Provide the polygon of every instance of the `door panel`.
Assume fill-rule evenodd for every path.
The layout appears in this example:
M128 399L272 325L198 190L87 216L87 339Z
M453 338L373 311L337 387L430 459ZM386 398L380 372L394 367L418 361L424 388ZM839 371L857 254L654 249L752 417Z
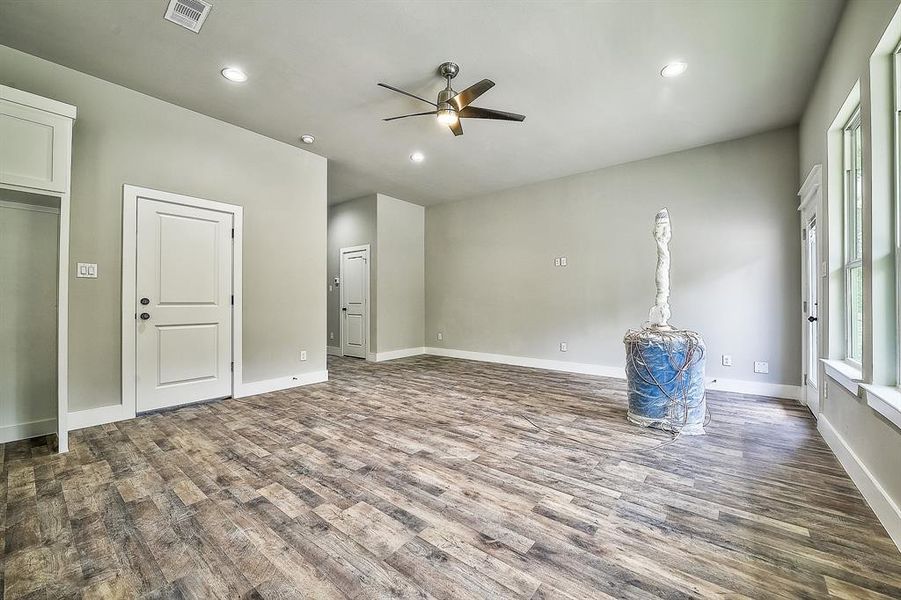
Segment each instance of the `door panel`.
M0 181L15 185L60 192L65 191L68 183L68 166L71 143L71 119L34 108L3 100L0 104L0 151Z
M366 358L368 349L367 342L368 324L369 320L368 309L369 281L368 249L341 250L342 322L342 349L344 355L362 358Z
M137 411L144 411L230 396L232 392L232 237L233 215L226 213L141 198L138 203L135 312L136 318Z

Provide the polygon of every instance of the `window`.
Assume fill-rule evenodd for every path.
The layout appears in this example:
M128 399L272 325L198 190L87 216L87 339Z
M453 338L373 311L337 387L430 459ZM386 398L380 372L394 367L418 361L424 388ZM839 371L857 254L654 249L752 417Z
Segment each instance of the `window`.
M845 356L848 361L859 367L862 361L863 331L862 206L862 187L863 181L861 151L861 133L860 110L858 106L844 130L844 186L845 190L844 249L844 279L846 343Z

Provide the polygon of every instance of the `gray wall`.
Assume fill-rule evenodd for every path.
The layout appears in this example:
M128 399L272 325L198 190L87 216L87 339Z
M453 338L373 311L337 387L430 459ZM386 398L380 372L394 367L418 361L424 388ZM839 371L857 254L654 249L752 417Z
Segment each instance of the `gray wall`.
M842 201L838 191L830 198L827 175L842 167L827 163L827 131L855 83L860 80L864 171L864 276L865 280L864 379L873 379L874 363L887 362L894 364L877 371L876 383L891 385L897 381L892 351L877 345L874 355L873 274L881 265L874 265L874 228L891 229L891 218L873 217L874 205L879 210L891 205L891 174L878 181L873 180L873 136L891 138L890 113L875 116L883 121L880 130L873 132L871 102L884 103L887 99L871 93L870 58L899 5L898 0L852 1L847 5L802 119L800 129L800 157L799 181L803 181L814 164L822 164L824 169L823 206L829 209L820 215L820 223L828 218L829 228L820 226L821 258L830 260L830 279L821 284L820 315L829 314L829 319L820 319L820 357L842 357L842 274L841 261ZM829 423L894 503L901 505L901 473L897 459L901 454L901 431L868 406L868 401L850 394L845 388L821 376L820 380L828 383L820 389L821 419ZM874 332L895 346L894 328L885 321ZM882 266L891 273L893 268L889 259ZM823 387L828 387L828 397L823 394ZM876 295L877 304L884 299ZM882 191L874 196L874 189Z
M328 207L328 220L327 251L328 292L327 311L328 315L327 344L335 348L341 348L340 288L333 285L334 279L340 275L340 248L370 244L370 324L369 352L375 352L375 341L378 328L377 321L378 296L377 247L377 196L372 195Z
M331 289L328 294L328 344L336 349L341 347L340 327L341 321L339 288L332 286L335 277L340 275L340 248L370 244L370 354L423 346L425 312L424 285L424 207L380 194L376 194L328 207L328 276Z
M424 340L425 314L424 279L424 232L425 208L379 193L377 219L378 245L378 326L377 349L378 353L411 348L422 348Z
M0 83L78 106L78 117L74 130L70 249L70 411L120 403L121 228L122 185L126 183L241 205L245 208L243 357L245 383L325 369L325 322L326 159L248 131L31 56L0 46ZM75 262L96 262L99 266L99 279L74 279ZM308 362L299 362L299 351L308 350Z
M40 432L53 431L56 419L57 309L58 214L27 209L26 195L0 190L0 200L11 204L0 206L0 367L0 440L17 439L3 434L14 426L39 421L48 421Z
M797 130L786 129L428 208L426 212L426 342L428 346L620 367L624 364L622 338L627 329L641 327L654 300L655 245L651 233L655 211L668 206L672 219L672 323L702 332L709 348L708 376L794 385L800 384L800 265L800 238L797 220ZM769 375L753 374L754 360L769 361ZM720 354L732 354L734 367L721 367ZM554 257L567 256L568 267L554 267ZM559 352L560 341L568 342L568 353ZM444 342L435 340L439 331L444 333Z

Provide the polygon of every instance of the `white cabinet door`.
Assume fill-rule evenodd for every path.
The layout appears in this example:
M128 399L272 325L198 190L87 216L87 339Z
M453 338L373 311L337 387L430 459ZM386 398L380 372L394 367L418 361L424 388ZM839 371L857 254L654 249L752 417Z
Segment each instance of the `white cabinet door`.
M56 192L65 192L67 188L70 156L72 120L66 117L0 99L0 183Z

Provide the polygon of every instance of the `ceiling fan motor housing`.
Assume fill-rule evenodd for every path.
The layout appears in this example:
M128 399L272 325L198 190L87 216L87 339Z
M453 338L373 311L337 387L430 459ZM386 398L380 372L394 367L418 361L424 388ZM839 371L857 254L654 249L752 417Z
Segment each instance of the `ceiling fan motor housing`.
M456 95L456 92L448 86L446 89L440 91L438 95L437 108L439 112L443 110L450 110L456 112L456 108L448 101Z

